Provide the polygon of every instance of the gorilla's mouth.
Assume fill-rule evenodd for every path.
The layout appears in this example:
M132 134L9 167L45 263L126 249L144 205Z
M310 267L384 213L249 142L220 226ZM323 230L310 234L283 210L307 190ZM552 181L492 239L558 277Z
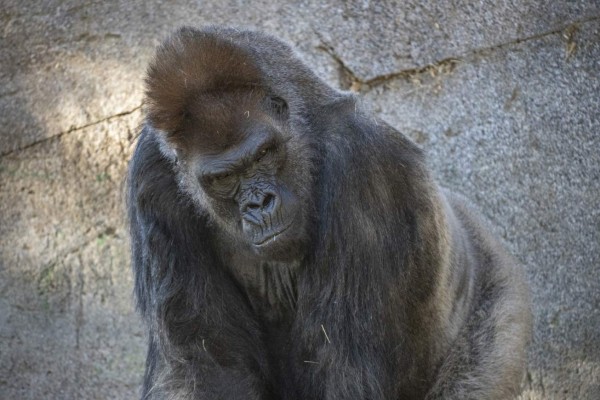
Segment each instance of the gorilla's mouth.
M276 238L289 229L293 224L294 223L289 224L278 231L275 232L263 238L258 242L254 242L254 246L259 247L265 246L267 244L271 242L276 240Z

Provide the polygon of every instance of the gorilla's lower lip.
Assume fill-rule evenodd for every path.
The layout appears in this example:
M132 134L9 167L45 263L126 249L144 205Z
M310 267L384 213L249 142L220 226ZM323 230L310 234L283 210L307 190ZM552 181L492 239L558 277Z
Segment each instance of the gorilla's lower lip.
M292 225L291 222L290 224L286 226L282 229L269 236L265 238L259 242L255 242L253 246L259 247L264 245L268 242L275 239L275 238L289 229Z

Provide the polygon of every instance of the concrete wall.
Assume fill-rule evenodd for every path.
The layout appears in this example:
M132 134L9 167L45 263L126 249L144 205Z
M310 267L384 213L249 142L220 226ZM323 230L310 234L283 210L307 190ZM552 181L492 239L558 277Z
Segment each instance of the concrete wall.
M372 109L425 148L440 183L472 198L516 256L525 264L534 297L535 329L524 399L600 399L600 4L597 0L461 2L383 1L281 1L158 1L90 2L51 0L32 2L4 0L0 14L0 398L129 399L137 396L145 355L143 330L132 305L127 233L124 225L122 181L141 121L142 77L154 48L166 34L181 25L224 24L258 28L276 34L295 45L303 59L334 86L360 91Z

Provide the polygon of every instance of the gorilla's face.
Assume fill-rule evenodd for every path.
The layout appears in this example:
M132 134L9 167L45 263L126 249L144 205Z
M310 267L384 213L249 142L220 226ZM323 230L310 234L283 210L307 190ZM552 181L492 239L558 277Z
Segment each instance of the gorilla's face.
M203 114L204 123L194 122L193 114L189 116L189 127L182 132L183 136L202 140L187 140L185 146L180 146L178 151L185 189L204 208L209 210L219 226L236 238L236 242L244 241L264 260L285 260L299 256L306 236L306 217L309 204L302 198L307 188L309 177L305 155L294 154L295 140L288 134L287 119L287 106L284 100L269 95L258 99L252 96L237 106L232 107L226 121L213 121L222 116ZM210 135L201 134L202 129L213 129Z

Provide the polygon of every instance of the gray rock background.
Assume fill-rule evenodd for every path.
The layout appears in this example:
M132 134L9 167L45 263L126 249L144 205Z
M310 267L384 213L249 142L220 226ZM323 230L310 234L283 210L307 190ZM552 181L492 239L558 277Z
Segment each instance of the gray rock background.
M142 77L153 50L166 34L181 25L224 24L264 29L294 44L302 58L332 85L361 92L368 107L419 143L427 152L440 183L471 198L526 267L533 294L535 329L523 399L600 399L600 25L599 1L501 0L495 2L343 1L168 1L89 2L53 0L30 2L4 0L0 9L0 399L129 399L137 396L145 355L143 329L133 309L122 191L124 173L141 121Z

